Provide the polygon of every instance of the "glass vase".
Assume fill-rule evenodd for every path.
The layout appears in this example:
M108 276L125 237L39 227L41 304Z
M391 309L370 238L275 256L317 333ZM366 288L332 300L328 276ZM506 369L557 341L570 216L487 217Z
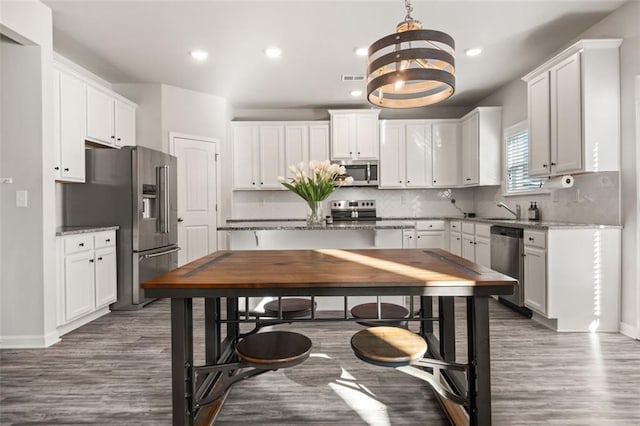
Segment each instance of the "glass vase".
M307 226L322 226L325 224L324 219L322 208L322 201L307 201L310 208L310 212L307 216Z

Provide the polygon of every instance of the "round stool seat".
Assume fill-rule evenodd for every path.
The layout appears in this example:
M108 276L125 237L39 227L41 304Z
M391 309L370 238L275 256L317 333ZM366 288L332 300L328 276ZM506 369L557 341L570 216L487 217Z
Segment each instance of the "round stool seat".
M281 298L282 314L283 319L303 317L309 315L312 310L312 303L311 299L303 298ZM275 317L279 316L279 300L274 300L264 304L264 316Z
M376 365L390 367L397 367L410 364L413 361L421 359L427 351L427 344L425 340L418 335L407 329L395 327L378 326L380 327L371 327L360 331L351 337L351 345L354 352L357 357L366 362Z
M239 358L252 366L257 368L274 369L290 367L299 364L308 358L311 351L312 343L310 339L303 335L298 333L285 331L271 331L251 335L240 341L236 346L235 351Z
M382 302L381 304L381 317L388 319L398 319L407 318L409 315L409 310L400 305ZM355 318L377 318L378 314L377 303L366 303L354 306L351 310L351 315ZM366 320L368 321L358 321L358 324L369 326L378 326L385 325L401 327L407 328L407 322L405 321L383 322L385 321Z

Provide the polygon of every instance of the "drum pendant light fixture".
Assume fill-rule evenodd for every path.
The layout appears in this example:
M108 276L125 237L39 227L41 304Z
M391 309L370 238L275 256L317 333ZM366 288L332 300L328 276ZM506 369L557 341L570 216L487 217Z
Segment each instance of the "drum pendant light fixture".
M422 29L422 23L410 17L413 9L409 0L405 0L406 15L404 21L398 24L395 33L382 38L371 45L368 50L367 81L367 98L370 103L379 107L394 108L411 108L432 105L448 98L455 92L455 61L454 57L455 43L452 37L443 32Z

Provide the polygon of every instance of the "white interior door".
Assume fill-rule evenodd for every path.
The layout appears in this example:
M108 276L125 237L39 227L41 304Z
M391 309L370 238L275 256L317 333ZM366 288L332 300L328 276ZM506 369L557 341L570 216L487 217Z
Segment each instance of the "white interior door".
M217 188L217 173L216 154L217 142L210 140L201 140L193 138L173 136L172 152L177 158L178 178L178 245L183 249L179 252L178 267L183 265L217 250L217 214L216 210Z

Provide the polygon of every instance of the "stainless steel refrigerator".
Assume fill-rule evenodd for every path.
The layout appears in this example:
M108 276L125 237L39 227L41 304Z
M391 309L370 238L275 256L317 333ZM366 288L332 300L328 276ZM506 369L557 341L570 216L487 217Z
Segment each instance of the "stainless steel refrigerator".
M118 310L127 310L140 308L154 299L146 298L138 284L177 267L177 200L176 191L177 185L176 158L162 152L142 147L125 147L119 150L94 148L86 150L86 184L63 184L63 220L65 226L80 226L119 225L117 233L118 289L118 299L110 308Z

